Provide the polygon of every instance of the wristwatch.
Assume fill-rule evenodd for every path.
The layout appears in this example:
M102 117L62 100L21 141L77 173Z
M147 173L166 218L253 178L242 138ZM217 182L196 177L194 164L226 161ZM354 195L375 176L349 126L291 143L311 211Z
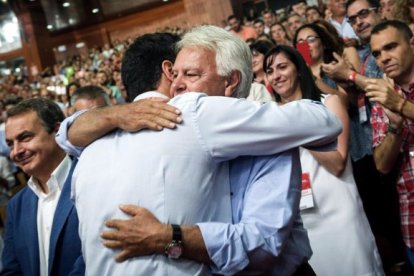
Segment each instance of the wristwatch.
M180 226L175 224L172 224L173 233L172 234L172 241L166 245L165 249L165 253L169 258L178 259L183 253L182 232Z

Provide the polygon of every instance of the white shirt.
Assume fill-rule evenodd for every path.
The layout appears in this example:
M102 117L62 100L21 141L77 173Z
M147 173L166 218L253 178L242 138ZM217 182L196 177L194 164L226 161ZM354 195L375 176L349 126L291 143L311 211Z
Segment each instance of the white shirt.
M80 234L87 275L204 275L209 274L208 266L186 259L173 260L161 255L154 255L130 259L122 263L117 263L113 260L117 252L106 248L102 244L99 233L105 230L103 221L113 218L128 218L118 208L119 204L136 204L148 209L163 223L190 224L211 221L232 223L228 162L223 162L241 155L256 155L276 153L302 144L317 146L332 141L341 130L339 121L319 104L307 100L297 101L278 107L275 103L261 104L239 99L220 97L208 97L204 94L196 93L187 93L168 102L182 111L183 123L173 130L167 129L161 132L143 131L136 133L128 133L118 130L94 142L83 151L73 175L72 193L78 213ZM301 119L292 126L291 119L297 117Z
M346 16L341 23L335 20L331 17L328 20L329 23L333 26L334 26L337 31L342 38L354 38L358 40L359 40L358 36L355 33L352 27L347 20Z
M38 182L35 178L31 177L28 181L28 185L38 198L37 221L37 226L39 250L40 272L41 276L48 276L48 268L49 250L50 238L52 227L55 210L60 197L61 191L70 171L71 161L67 155L52 173L46 184L48 188L48 192L46 195L40 188Z

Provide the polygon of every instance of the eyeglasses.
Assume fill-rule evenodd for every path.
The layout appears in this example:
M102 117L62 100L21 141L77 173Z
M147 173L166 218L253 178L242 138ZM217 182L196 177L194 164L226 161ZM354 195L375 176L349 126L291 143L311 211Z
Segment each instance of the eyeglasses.
M300 39L296 42L298 43L302 43L306 40L307 43L313 43L317 40L315 39L319 39L319 37L317 36L309 36L304 39Z
M357 18L362 19L366 19L370 12L375 10L378 8L371 7L373 8L364 9L360 10L356 15L350 16L348 18L348 22L352 25L354 25L356 22L356 20Z

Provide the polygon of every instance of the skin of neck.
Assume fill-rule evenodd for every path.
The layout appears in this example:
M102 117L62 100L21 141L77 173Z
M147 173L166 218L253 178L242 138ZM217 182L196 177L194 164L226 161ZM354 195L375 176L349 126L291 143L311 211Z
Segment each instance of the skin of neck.
M56 152L55 156L56 157L49 161L51 162L46 166L45 170L37 175L33 175L33 177L37 180L42 191L46 194L48 193L48 187L46 184L47 182L50 178L52 173L59 165L63 160L65 158L66 154L64 151L59 148Z

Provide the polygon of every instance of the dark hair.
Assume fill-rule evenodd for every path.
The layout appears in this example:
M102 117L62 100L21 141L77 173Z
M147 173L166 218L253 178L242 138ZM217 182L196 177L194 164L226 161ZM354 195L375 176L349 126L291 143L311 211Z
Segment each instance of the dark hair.
M260 23L264 25L264 21L262 19L258 18L253 21L253 25L257 23Z
M374 27L371 33L371 35L376 34L388 28L389 27L391 27L397 30L404 38L408 43L413 36L413 34L411 30L408 25L400 21L396 20L387 20L381 22Z
M229 17L228 15L227 21L229 21L233 19L237 19L235 20L240 21L235 15L230 15Z
M92 100L96 99L101 98L103 99L106 105L110 105L110 100L108 94L99 86L91 85L87 85L89 86L84 86L77 89L71 98L71 105L73 106L77 100L82 99L87 99Z
M283 45L279 45L269 51L265 56L263 64L263 68L266 73L273 61L275 57L280 54L284 54L295 66L298 74L300 86L302 94L302 99L310 99L316 101L320 101L321 95L322 93L315 83L313 75L303 58L297 50L289 46ZM281 101L281 97L275 92L276 101L279 102Z
M251 52L256 51L264 55L272 48L276 45L270 41L259 40L250 45L250 50L253 51Z
M271 34L271 29L275 26L280 26L283 30L285 33L285 39L289 40L290 41L289 33L288 32L285 27L281 22L278 22L273 24L269 27L270 33ZM270 35L272 40L273 40L272 35L271 35ZM274 42L276 44L277 44L275 40Z
M380 4L378 0L363 0L366 1L369 5L369 6L373 8L377 8L377 10L380 6ZM348 0L346 3L346 10L348 10L349 6L353 4L354 2L359 1L363 1L361 0Z
M296 32L293 39L293 43L296 48L298 34L301 30L306 29L310 29L314 31L317 35L321 41L323 48L323 62L325 63L329 63L335 60L333 53L334 52L339 53L337 54L342 55L343 50L343 46L337 41L336 42L330 34L324 29L318 25L314 23L310 23L312 24L306 24L300 27Z
M305 15L309 10L315 10L322 18L323 16L323 15L321 11L320 11L318 7L314 6L308 6L305 11Z
M7 111L7 118L26 113L32 111L36 113L42 124L48 133L51 133L56 130L56 125L64 120L64 115L62 111L58 105L53 101L49 99L43 98L33 98L22 101Z
M130 101L140 94L148 91L155 90L160 82L162 71L161 65L164 60L175 61L176 55L174 48L174 44L179 40L179 36L169 33L151 33L139 37L133 42L125 53L122 63L121 72L122 80L127 91L128 97Z
M277 14L271 9L266 9L262 11L261 14L262 16L267 13L269 13L275 15Z

